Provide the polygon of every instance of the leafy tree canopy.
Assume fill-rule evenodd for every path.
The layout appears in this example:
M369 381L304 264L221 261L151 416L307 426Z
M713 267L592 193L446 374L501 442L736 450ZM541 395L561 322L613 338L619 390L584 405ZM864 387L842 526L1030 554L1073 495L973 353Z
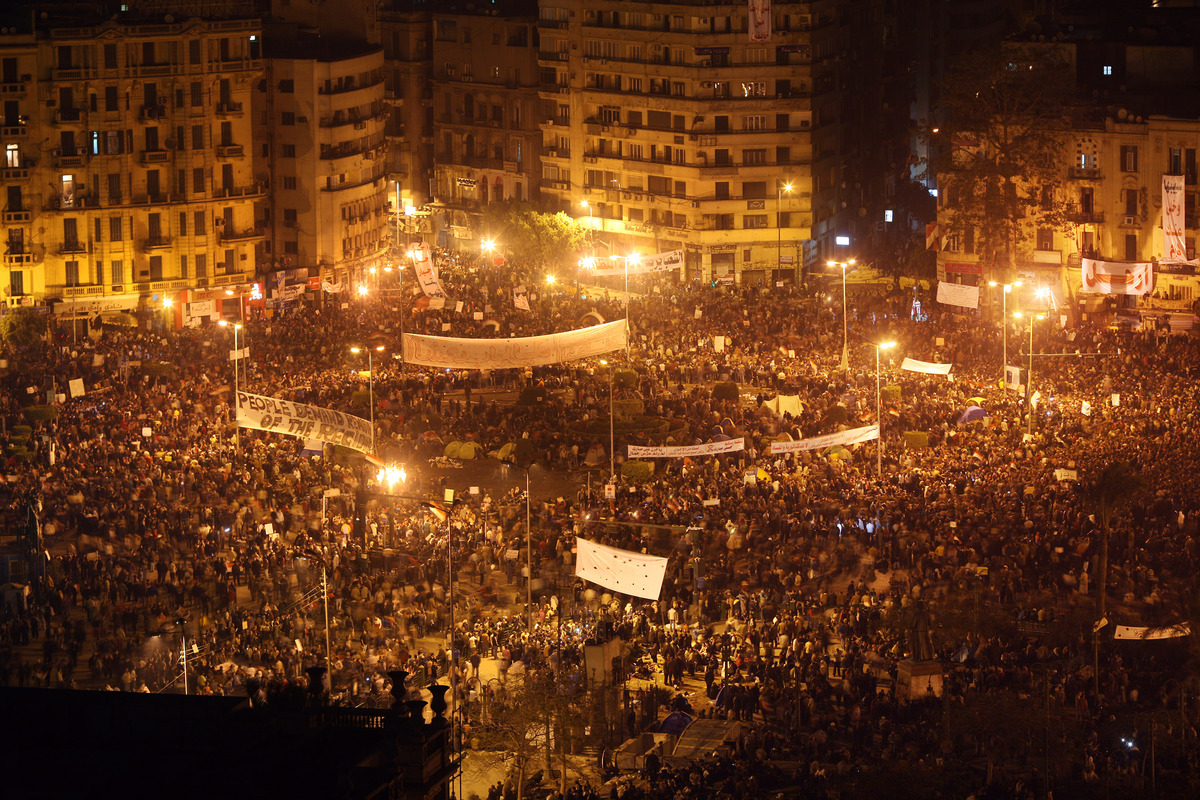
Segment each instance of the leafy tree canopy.
M512 201L489 205L484 220L485 228L497 242L500 248L545 264L585 249L588 234L587 227L563 212L551 214L540 211L528 203Z
M0 334L5 344L14 349L19 349L31 346L45 338L46 329L46 319L32 309L21 307L13 310L0 318Z

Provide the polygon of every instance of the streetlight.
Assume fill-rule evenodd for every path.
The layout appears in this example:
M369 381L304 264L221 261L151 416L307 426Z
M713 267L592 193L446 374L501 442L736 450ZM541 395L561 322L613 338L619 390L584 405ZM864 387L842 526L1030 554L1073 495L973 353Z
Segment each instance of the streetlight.
M373 396L373 372L372 349L367 348L366 353L368 357L369 401L369 410L371 430L371 453L374 454L375 450L375 428L373 418L374 405ZM363 349L356 346L350 348L350 351L355 354L363 353ZM376 351L383 351L384 347L382 345L372 348Z
M613 386L614 370L607 360L601 359L600 363L608 367L609 389L610 443L610 482L615 485L616 481L615 464L615 445L613 399Z
M357 292L360 296L365 298L369 292L367 285L362 284L357 287Z
M1002 355L1003 359L1002 370L1002 386L1007 387L1007 321L1008 317L1007 308L1007 295L1016 287L1020 287L1023 283L1019 281L1009 284L1000 284L995 281L988 281L989 287L1003 286L1002 302L1002 342L1003 346Z
M595 256L595 238L594 234L595 230L593 213L593 209L588 201L582 200L580 203L581 207L585 207L588 211L589 223L588 227L589 231L589 237L590 255L593 260Z
M487 257L495 250L495 241L492 239L482 239L481 241L480 248L485 260L485 265Z
M841 362L841 367L843 370L848 369L848 350L847 327L847 287L846 280L847 268L855 265L857 259L851 259L847 261L827 261L827 266L832 267L837 266L841 268L842 277L843 299L843 346Z
M530 466L523 466L510 459L501 459L501 463L512 466L524 471L526 479L526 530L527 562L529 573L527 580L527 630L532 638L532 591L533 569L531 537L530 485Z
M873 343L876 350L876 400L877 422L879 429L877 443L877 475L882 477L883 426L881 411L880 358L882 350L891 348L897 345L895 341Z
M237 452L240 454L240 427L238 423L239 395L240 393L238 375L238 361L241 356L239 348L239 331L243 328L240 323L230 323L223 319L218 322L223 327L232 326L234 331L234 348L233 357L235 369L235 386L234 409L235 431L235 439Z
M1028 410L1028 425L1027 432L1032 434L1034 412L1032 394L1033 337L1035 320L1046 318L1046 314L1029 314L1029 343L1028 366L1025 389L1026 402ZM1021 311L1013 312L1013 317L1020 318L1024 316Z
M776 274L778 275L781 270L782 244L781 240L782 230L782 196L784 192L791 194L793 186L792 182L783 182L778 185L777 194L777 261ZM800 282L797 277L797 284Z

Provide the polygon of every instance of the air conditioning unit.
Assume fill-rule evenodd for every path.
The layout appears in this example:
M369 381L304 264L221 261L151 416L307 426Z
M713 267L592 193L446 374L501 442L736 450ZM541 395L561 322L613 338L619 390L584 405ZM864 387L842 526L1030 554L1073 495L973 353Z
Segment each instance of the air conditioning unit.
M696 200L692 200L694 201L691 201L691 207L693 208L697 208L697 210L700 206L700 201Z
M225 225L225 221L223 217L218 217L214 219L214 224L218 227L222 227Z
M713 87L713 82L709 81L701 81L701 88L709 89Z
M1132 215L1125 215L1123 218L1123 225L1128 226L1132 226L1137 224L1136 216Z

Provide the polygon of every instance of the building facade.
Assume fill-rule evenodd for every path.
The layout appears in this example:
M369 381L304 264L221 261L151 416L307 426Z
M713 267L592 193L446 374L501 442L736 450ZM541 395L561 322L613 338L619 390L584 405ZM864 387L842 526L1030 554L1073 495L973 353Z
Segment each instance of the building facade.
M415 7L411 4L392 4L379 12L379 28L385 63L385 99L391 105L385 133L388 143L388 176L393 222L402 243L430 231L427 205L432 198L434 122L434 94L431 73L431 51L432 15L426 6Z
M9 305L45 300L61 319L89 317L101 312L160 309L183 291L242 285L255 275L264 235L256 209L266 200L266 188L255 176L255 157L251 142L251 88L263 73L260 21L244 18L178 21L162 14L152 20L131 15L79 26L43 16L29 32L0 34L0 62L3 66L4 127L0 131L6 159L2 174L5 202L0 234L5 243L4 273L0 278Z

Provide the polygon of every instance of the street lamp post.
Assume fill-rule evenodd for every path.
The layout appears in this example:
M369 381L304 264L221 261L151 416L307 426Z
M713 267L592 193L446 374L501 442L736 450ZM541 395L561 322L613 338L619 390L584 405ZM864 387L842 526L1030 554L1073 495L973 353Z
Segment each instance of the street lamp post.
M1008 323L1007 302L1007 296L1014 288L1022 285L1021 280L1010 284L1000 284L995 281L989 281L989 287L1003 286L1002 301L1002 356L1003 360L1002 369L1002 385L1007 387L1007 327Z
M881 413L881 386L880 375L881 351L895 346L896 342L891 341L873 344L876 350L876 401L877 423L879 427L877 443L877 475L882 477L883 428L883 421Z
M1036 320L1045 318L1045 314L1029 314L1029 340L1028 363L1025 392L1028 420L1027 432L1032 435L1033 429L1033 420L1034 412L1032 392L1032 386L1033 344L1034 324ZM1017 318L1024 316L1021 312L1014 312L1013 316Z
M616 481L615 464L615 446L614 413L613 397L614 393L614 367L606 360L601 359L600 363L608 367L609 396L610 438L610 482L615 485Z
M826 266L840 266L842 275L843 303L843 345L841 361L841 367L843 370L848 369L848 360L847 309L847 284L846 280L847 268L853 266L856 262L855 258L848 261L828 261Z
M234 332L234 350L233 355L235 371L234 419L235 425L235 436L236 450L240 455L240 427L238 424L238 412L240 388L238 374L238 362L241 356L239 348L239 332L243 326L239 323L233 323L232 325ZM231 324L222 319L219 324L224 327Z
M580 201L581 206L586 208L588 212L589 222L588 228L589 234L589 242L590 256L594 261L595 255L595 228L592 207L588 201L584 200Z
M526 478L526 531L527 561L529 573L527 580L527 631L532 637L532 587L533 573L531 525L530 467L521 465L509 459L503 459L501 463L523 470Z
M791 194L792 190L792 182L783 182L778 184L777 193L777 257L776 276L780 273L782 269L782 197L784 192ZM797 284L800 282L797 277Z
M371 454L374 455L375 451L374 401L373 398L373 371L372 348L365 348L368 359L369 401L369 416L371 428ZM363 349L356 346L350 348L351 352L357 354L363 352ZM377 351L381 351L385 348L381 345L374 348Z

